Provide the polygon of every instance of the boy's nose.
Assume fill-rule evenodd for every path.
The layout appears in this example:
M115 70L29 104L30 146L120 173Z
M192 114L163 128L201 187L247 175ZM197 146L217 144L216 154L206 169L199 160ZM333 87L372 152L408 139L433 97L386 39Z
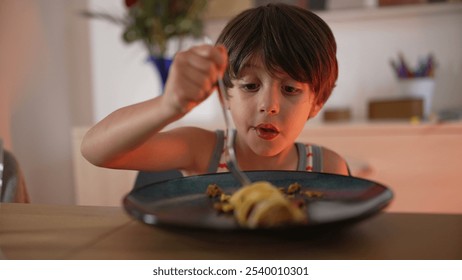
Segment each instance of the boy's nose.
M279 92L275 89L265 92L263 92L262 97L259 108L260 113L265 113L269 115L271 115L278 114L280 109L279 102Z

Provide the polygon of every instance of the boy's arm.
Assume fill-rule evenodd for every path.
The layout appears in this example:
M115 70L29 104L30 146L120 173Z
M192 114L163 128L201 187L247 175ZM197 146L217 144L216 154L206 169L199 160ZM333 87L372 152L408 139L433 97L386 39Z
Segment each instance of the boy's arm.
M122 108L112 113L89 130L83 140L81 148L83 156L92 163L98 166L114 168L149 170L160 170L172 168L193 168L198 159L200 151L194 148L197 143L198 139L209 138L210 134L201 129L179 129L169 132L159 132L167 125L183 116L193 108L208 97L214 88L214 84L218 76L223 74L226 64L226 51L223 47L201 46L177 54L171 68L165 89L165 94L150 100Z
M124 168L122 160L129 154L135 151L149 155L149 148L145 145L153 141L148 141L163 128L174 120L178 119L182 115L175 113L169 106L163 106L163 96L161 96L150 100L119 109L109 115L90 129L85 135L81 146L82 154L88 161L97 166L115 168ZM136 158L131 159L136 161Z

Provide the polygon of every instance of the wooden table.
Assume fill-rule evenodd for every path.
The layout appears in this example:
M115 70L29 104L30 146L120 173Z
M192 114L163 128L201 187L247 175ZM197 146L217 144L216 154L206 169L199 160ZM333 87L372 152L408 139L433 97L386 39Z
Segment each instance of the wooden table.
M384 213L339 231L328 231L311 235L304 238L292 238L285 236L239 233L228 234L213 232L158 228L147 226L130 218L122 209L117 207L69 206L27 204L0 204L0 258L11 259L401 259L462 259L462 215L443 214Z

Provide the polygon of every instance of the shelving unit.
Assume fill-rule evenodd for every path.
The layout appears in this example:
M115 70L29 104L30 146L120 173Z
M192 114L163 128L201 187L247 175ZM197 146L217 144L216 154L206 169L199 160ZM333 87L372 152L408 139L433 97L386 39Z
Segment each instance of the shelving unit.
M329 22L358 21L356 20L372 20L403 17L427 15L459 13L462 11L462 1L458 1L454 2L433 3L423 4L414 4L390 6L341 9L313 11L325 20ZM222 25L226 24L230 17L210 17L205 20L209 24L216 25L214 24Z
M445 3L414 4L407 5L403 5L380 7L376 7L356 9L342 9L316 12L318 15L328 22L336 22L366 20L372 20L405 17L409 17L427 15L459 13L462 11L462 2L449 2Z

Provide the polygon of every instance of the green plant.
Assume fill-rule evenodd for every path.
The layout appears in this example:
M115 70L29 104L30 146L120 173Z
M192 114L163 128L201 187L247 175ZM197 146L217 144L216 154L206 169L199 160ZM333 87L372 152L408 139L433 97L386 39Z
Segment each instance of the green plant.
M168 40L174 37L181 37L187 35L198 37L202 35L203 31L202 14L205 9L207 2L206 0L124 0L126 9L125 17L119 18L109 14L97 12L84 12L84 15L94 18L102 18L124 26L122 37L126 43L131 43L137 41L142 41L151 56L161 57L165 54Z

